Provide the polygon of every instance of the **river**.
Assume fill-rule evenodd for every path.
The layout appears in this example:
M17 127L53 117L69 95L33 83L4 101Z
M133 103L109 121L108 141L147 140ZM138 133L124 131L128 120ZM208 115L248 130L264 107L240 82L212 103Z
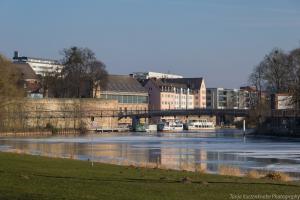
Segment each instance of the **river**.
M299 178L300 170L300 140L290 139L262 138L244 137L240 130L217 130L215 131L183 132L177 133L120 133L98 134L77 137L73 136L66 137L60 136L28 138L29 137L17 138L0 138L0 151L7 152L13 152L54 157L60 157L84 160L90 160L116 164L137 164L147 166L148 164L164 166L166 168L192 170L202 170L213 173L217 173L220 166L226 166L237 167L243 170L250 170L252 169L259 170L288 172Z

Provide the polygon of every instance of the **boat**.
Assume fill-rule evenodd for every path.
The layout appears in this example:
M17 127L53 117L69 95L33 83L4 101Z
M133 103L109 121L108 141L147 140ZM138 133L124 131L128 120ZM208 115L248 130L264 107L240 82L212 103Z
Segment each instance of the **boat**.
M160 131L182 131L183 129L183 123L182 123L179 121L169 121L171 122L165 121L167 122L161 122L157 124L157 130Z
M215 126L213 122L210 122L205 119L200 119L202 120L191 120L187 123L185 127L186 127L187 130L200 130L215 129Z

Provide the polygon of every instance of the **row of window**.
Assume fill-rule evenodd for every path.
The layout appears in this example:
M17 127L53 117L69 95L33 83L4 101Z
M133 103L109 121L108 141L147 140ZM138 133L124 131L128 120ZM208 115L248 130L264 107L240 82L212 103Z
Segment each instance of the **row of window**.
M174 104L179 105L179 102L178 101L174 102L168 102L162 101L162 104L165 105L174 105L172 104L176 105ZM193 105L193 103L192 102L188 102L189 105ZM182 104L186 104L186 102L182 102Z
M101 98L105 99L114 100L118 100L119 103L130 104L138 104L143 103L147 104L148 102L148 97L146 96L129 95L116 95L105 94L101 95Z
M165 94L161 94L162 97L170 97L174 98L174 97L178 99L179 97L179 95ZM192 96L188 96L189 99L192 99L194 97ZM186 95L182 95L182 98L186 98Z

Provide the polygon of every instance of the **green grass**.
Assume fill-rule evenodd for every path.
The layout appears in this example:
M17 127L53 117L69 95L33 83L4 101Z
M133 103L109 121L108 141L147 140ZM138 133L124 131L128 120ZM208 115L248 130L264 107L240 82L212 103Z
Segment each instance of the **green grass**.
M51 200L58 199L103 199L107 200L114 199L147 199L151 200L160 199L230 199L229 194L300 194L300 186L299 182L287 183L261 179L254 179L235 177L168 170L150 169L110 165L97 163L92 168L89 162L64 159L50 158L36 156L12 154L13 153L0 153L0 200L9 199L35 199L40 200L47 199ZM191 178L191 183L184 183L180 180L185 177Z

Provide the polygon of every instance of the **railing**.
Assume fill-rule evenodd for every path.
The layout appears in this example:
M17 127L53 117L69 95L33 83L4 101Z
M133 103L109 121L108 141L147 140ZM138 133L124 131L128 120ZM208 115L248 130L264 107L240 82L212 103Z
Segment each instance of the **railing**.
M166 116L174 116L195 115L212 115L210 116L217 115L229 115L239 117L244 117L248 116L250 111L245 109L176 109L172 110L156 110L136 111L128 111L120 112L119 114L119 118L128 117L135 117L133 116L140 117L147 117Z
M300 110L290 109L286 109L284 110L272 110L271 113L271 117L300 117Z

